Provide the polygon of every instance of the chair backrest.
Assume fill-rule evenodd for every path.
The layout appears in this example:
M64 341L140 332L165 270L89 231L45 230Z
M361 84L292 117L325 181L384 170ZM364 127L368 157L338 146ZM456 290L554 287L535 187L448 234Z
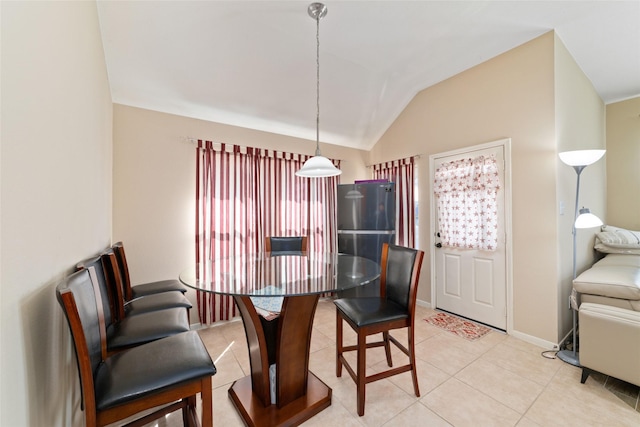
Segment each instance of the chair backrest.
M102 303L99 293L95 293L95 286L92 278L93 266L88 269L82 269L74 273L57 285L56 292L58 300L62 307L68 322L73 340L79 370L83 404L86 411L91 412L95 411L94 373L97 367L106 358L106 335L100 309Z
M116 254L111 247L101 254L102 265L104 270L104 277L115 301L114 304L114 311L117 321L122 320L125 316L125 300L126 290L124 284L124 274L118 264Z
M385 243L382 248L380 284L381 288L380 295L404 307L411 313L413 313L417 296L417 286L421 268L424 252L420 250Z
M128 266L124 249L123 242L116 242L111 248L115 256L120 274L121 274L122 286L124 290L124 297L127 302L133 298L133 293L131 288L132 284L131 284Z
M270 253L281 252L307 252L307 236L284 237L280 236L272 236L270 237L266 237L265 244L265 251Z
M101 256L97 256L82 261L76 264L76 269L79 270L93 268L95 272L96 285L99 292L103 307L104 323L108 326L118 321L120 317L119 308L118 296L110 283L106 278L106 274Z

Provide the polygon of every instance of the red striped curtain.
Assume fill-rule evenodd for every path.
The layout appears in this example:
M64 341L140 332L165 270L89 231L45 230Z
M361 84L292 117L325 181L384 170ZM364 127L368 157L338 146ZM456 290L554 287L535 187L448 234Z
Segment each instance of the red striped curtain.
M319 179L300 178L294 174L310 156L199 140L197 149L196 182L196 267L199 275L210 274L215 278L215 272L206 273L211 261L263 251L265 236L309 236L309 250L319 252L335 252L337 248L337 228L336 205L338 177ZM198 292L197 299L200 322L206 324L236 316L236 307L231 297ZM340 161L333 161L338 168ZM238 271L239 278L244 274Z
M392 161L379 164L373 166L373 179L386 179L395 183L396 189L396 244L413 248L415 244L415 223L414 180L415 172L414 157Z

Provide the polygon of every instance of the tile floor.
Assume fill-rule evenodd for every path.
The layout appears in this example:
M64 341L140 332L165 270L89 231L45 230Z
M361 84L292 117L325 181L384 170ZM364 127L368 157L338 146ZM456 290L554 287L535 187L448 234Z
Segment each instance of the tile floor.
M307 426L564 426L640 426L640 410L638 402L638 387L599 375L591 375L585 384L580 384L581 370L556 359L542 357L543 349L495 331L475 341L468 341L430 325L422 320L435 312L431 309L418 306L416 335L420 397L414 395L409 372L367 385L364 417L357 416L355 385L345 370L341 378L335 377L335 311L331 300L321 299L315 316L309 368L333 389L332 405L302 425ZM228 397L227 390L233 381L249 374L249 363L243 327L241 321L232 321L198 331L215 361L218 372L213 378L214 422L216 426L233 427L244 425ZM370 349L367 355L368 372L375 372L386 368L383 348ZM155 425L164 426L182 425L179 413ZM404 364L407 357L396 349L393 360ZM347 334L351 329L345 324L345 338L355 342L355 334Z

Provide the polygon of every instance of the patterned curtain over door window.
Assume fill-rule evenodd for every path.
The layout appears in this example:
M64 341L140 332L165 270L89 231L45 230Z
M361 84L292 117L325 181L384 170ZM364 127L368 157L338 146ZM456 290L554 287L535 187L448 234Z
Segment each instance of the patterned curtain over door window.
M196 272L199 280L215 280L216 274L214 261L263 251L265 236L309 236L309 250L319 252L335 252L337 248L337 229L336 206L338 178L312 179L296 177L294 172L301 168L308 156L199 140L196 159ZM200 323L207 324L236 316L236 307L231 297L198 292L197 301ZM246 280L246 272L238 271L234 273L238 280ZM338 168L340 162L334 161Z
M414 157L378 164L373 166L373 179L385 179L395 183L396 191L396 244L414 248L415 242L415 218L414 211L415 207L414 192L414 176L415 172L414 161Z
M444 246L494 251L497 246L497 193L500 188L498 168L495 156L481 156L474 159L469 158L443 164L435 171L434 186L434 192L437 199L437 215L441 242Z

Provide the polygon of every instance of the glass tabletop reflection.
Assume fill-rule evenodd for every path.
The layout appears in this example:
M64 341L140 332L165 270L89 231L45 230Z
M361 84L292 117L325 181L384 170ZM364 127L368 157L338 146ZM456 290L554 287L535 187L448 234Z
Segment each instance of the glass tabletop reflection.
M380 266L375 262L366 258L346 254L328 253L300 253L283 254L263 253L251 254L220 259L209 263L199 264L180 273L179 279L185 285L198 290L216 294L273 297L308 295L342 291L372 282L380 276Z

